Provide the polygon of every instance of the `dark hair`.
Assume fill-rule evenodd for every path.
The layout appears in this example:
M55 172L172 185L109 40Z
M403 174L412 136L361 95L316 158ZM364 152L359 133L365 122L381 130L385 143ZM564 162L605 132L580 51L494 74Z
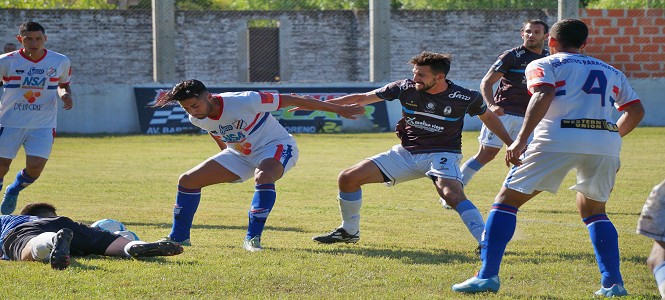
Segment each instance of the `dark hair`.
M27 215L43 217L47 217L56 215L56 209L52 204L46 203L41 202L39 203L30 203L24 206L19 215Z
M411 58L410 63L414 65L421 66L430 66L434 74L442 73L447 76L449 71L452 57L450 54L446 54L430 52L425 51Z
M39 23L35 22L27 22L19 26L19 35L21 36L25 36L27 32L36 31L40 31L44 34L45 34L45 30Z
M167 105L172 102L180 101L194 97L198 97L206 92L207 92L207 88L201 81L194 79L188 79L180 82L174 86L172 90L166 93L159 98L153 107L163 107Z
M583 22L579 20L575 19L564 19L555 23L552 27L550 35L559 43L562 48L569 48L571 47L580 49L586 41L588 37L588 29L587 25Z
M527 24L534 25L542 25L544 28L544 32L546 35L549 31L549 25L542 20L540 19L532 19L525 21L520 31L523 32Z

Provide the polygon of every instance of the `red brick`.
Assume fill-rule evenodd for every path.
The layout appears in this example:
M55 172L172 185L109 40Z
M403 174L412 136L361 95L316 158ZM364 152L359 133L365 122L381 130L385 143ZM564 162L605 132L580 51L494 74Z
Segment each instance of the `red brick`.
M587 53L602 53L603 51L603 46L601 45L592 45L586 44L588 45L584 48L584 52Z
M657 26L665 26L665 18L661 18L663 17L659 18L655 18L654 20L654 24Z
M647 10L646 11L646 16L649 17L663 18L664 15L665 17L665 10L663 9L649 9Z
M601 35L604 36L615 36L619 34L619 28L615 27L603 27L601 31Z
M613 53L617 53L621 52L621 46L617 45L604 45L603 48L603 53L611 54Z
M650 78L652 77L651 74L643 72L623 72L625 73L627 77L632 78Z
M623 53L640 53L641 49L639 45L634 45L622 45L621 48Z
M641 34L640 29L639 27L624 27L624 35L629 36L637 36Z
M655 37L651 37L651 42L655 44L665 44L665 36L653 36Z
M637 17L640 18L645 16L646 14L646 10L642 9L630 9L628 10L627 11L627 15L629 18L633 18Z
M627 71L642 71L642 65L638 63L627 63L625 64L624 65L624 69Z
M598 53L600 54L590 55L596 58L604 61L610 63L612 62L612 58L610 54L602 53Z
M600 45L611 44L612 42L612 38L603 36L597 36L593 37L590 37L588 41L587 40L587 44Z
M619 53L621 54L614 54L612 60L615 62L631 62L631 55L625 54Z
M588 24L591 26L596 27L608 26L612 26L612 19L608 18L595 18L594 20L593 18L592 24Z
M602 17L603 15L603 10L597 9L586 9L588 10L583 10L585 11L587 16L590 17Z
M652 42L652 41L651 37L635 36L633 36L632 39L633 43L636 44L647 44Z
M647 35L659 35L660 33L660 28L656 27L643 27L642 30L642 34Z
M660 50L660 45L650 44L643 44L645 45L641 45L641 52L644 53L658 53Z
M645 70L652 71L664 71L662 64L658 63L647 63L642 65Z
M651 75L652 78L658 77L659 78L665 77L665 72L652 72Z
M608 9L607 12L607 17L625 17L626 15L626 10L622 9Z
M624 26L635 26L635 22L633 18L617 18L617 24L615 25L623 27Z
M648 56L650 60L650 61L654 61L665 62L665 53L658 53L654 54L649 54Z
M653 18L637 18L636 21L638 27L645 26L653 26L654 24L655 23Z
M617 44L630 44L632 41L631 37L619 36L615 37L612 37L612 43Z

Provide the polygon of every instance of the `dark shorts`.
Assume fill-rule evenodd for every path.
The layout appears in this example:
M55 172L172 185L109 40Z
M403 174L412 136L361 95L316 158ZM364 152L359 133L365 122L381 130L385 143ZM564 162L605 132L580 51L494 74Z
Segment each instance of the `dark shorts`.
M45 232L56 232L64 228L69 228L74 232L70 248L70 254L77 256L84 256L92 254L103 255L110 244L121 236L94 228L89 227L86 225L72 220L66 217L56 217L54 218L45 218L31 222L21 224L9 232L5 238L3 246L3 252L8 256L10 260L20 260L22 250L31 239Z

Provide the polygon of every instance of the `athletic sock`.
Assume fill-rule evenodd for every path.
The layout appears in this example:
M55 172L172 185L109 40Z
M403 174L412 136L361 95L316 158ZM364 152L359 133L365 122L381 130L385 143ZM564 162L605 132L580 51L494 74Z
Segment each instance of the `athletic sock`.
M462 165L460 169L462 177L462 181L465 186L469 183L472 178L484 165L475 159L475 157L472 157L472 158L468 160Z
M20 191L21 191L28 186L33 183L36 179L30 177L26 174L25 169L23 169L17 173L15 181L10 185L7 188L6 192L7 194L18 195Z
M481 254L482 266L477 277L485 279L498 275L501 263L507 244L511 240L516 228L516 216L519 208L504 204L494 203L487 219L484 237L481 244L482 248Z
M665 299L665 262L662 262L662 263L655 267L653 271L654 277L655 278L662 298Z
M176 198L176 201L173 212L173 223L172 230L169 236L173 241L180 242L184 241L190 238L190 231L192 226L194 215L200 202L201 196L201 189L188 189L178 185L178 190Z
M0 191L2 190L3 184L3 180L5 179L1 178L0 179Z
M31 252L32 258L36 261L47 261L54 246L54 240L56 236L56 232L45 232L38 235L31 239L31 245L32 243Z
M342 223L341 227L346 230L347 233L356 235L355 234L359 232L360 212L362 204L362 190L360 189L354 192L342 192L340 191L338 195L340 211L342 219Z
M270 212L275 204L276 196L275 184L259 184L255 186L255 192L252 200L251 207L248 213L249 223L247 233L247 238L251 238L261 235Z
M598 214L582 219L588 229L598 265L601 275L601 282L602 286L608 288L615 284L624 285L620 271L620 260L618 242L618 234L614 226L606 214Z
M470 232L477 241L479 244L482 238L482 234L484 230L484 223L482 215L476 207L469 199L463 201L457 205L456 209L462 220Z
M125 256L130 257L129 249L134 245L139 244L146 244L146 242L144 241L131 241L125 245L123 250L125 255Z

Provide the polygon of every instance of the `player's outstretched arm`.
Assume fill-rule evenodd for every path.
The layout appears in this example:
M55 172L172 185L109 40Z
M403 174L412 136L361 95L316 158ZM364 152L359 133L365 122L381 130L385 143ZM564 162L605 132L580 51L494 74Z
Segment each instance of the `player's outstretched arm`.
M321 101L311 98L292 95L280 95L281 101L281 107L286 107L295 106L299 109L312 110L319 110L332 112L340 115L345 118L354 119L356 115L361 115L365 113L365 108L357 104L349 104L343 105L335 103L331 103L330 101Z

